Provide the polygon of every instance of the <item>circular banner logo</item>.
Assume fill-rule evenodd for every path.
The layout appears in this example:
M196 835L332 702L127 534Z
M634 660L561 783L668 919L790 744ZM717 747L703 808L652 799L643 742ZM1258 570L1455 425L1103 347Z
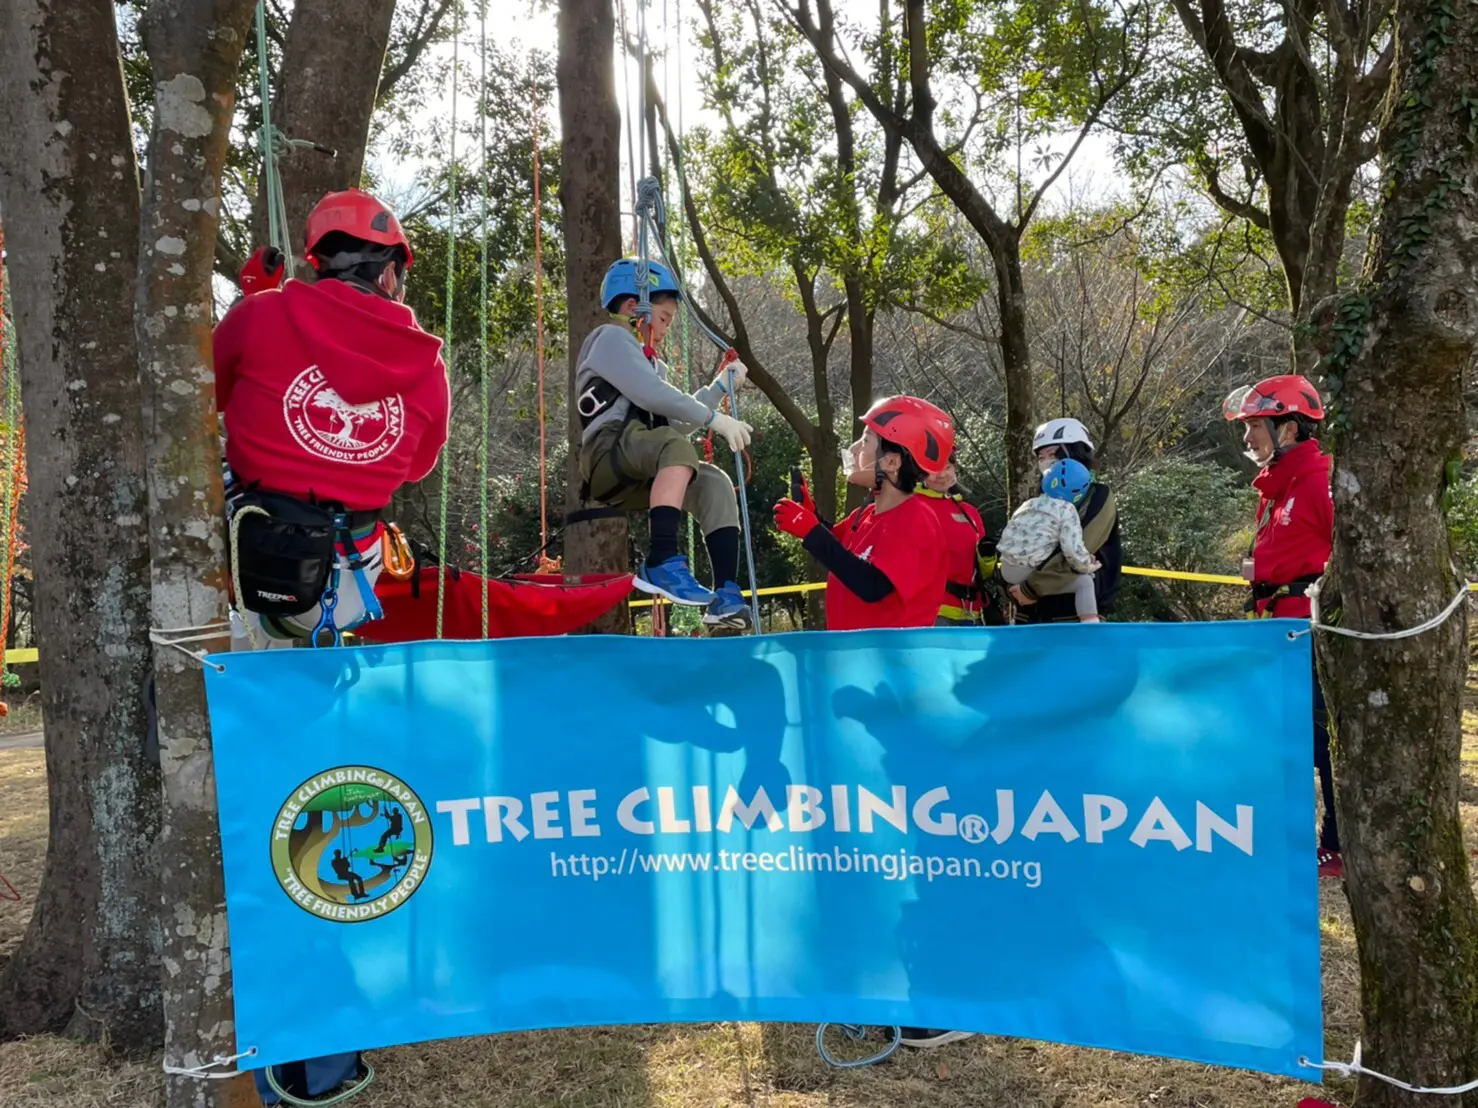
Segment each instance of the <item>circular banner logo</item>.
M319 457L348 464L372 464L390 454L401 442L405 432L404 405L399 395L363 404L350 404L327 384L324 374L314 365L297 376L284 395L284 416L294 440L305 450Z
M271 862L276 879L287 895L304 910L327 921L351 923L383 917L406 902L423 883L432 859L432 825L422 802L404 782L384 771L366 766L345 766L325 771L302 783L281 806L271 834Z

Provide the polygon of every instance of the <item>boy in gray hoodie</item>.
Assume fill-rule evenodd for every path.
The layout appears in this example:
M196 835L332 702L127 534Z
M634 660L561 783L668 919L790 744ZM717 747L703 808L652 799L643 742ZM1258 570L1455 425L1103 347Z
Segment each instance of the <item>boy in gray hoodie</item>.
M749 629L751 615L738 586L739 515L733 481L723 470L701 460L690 438L694 431L711 428L736 454L748 446L753 428L718 410L727 393L731 374L734 389L743 386L748 372L741 362L732 364L709 385L690 395L668 383L668 366L655 355L678 309L681 292L672 274L660 262L647 262L650 321L638 319L638 261L624 257L610 267L602 283L601 300L613 321L594 330L581 345L575 381L576 405L582 428L580 463L587 498L635 512L648 512L651 544L635 578L639 589L677 604L705 607L703 622L710 627ZM703 533L714 575L713 591L698 584L677 541L684 511L691 513Z

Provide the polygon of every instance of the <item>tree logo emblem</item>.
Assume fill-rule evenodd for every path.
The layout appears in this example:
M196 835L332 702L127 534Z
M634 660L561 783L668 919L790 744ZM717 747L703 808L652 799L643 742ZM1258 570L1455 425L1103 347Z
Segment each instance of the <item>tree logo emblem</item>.
M315 365L303 370L294 380L284 395L284 418L295 441L305 450L319 457L347 464L372 464L384 458L400 444L405 432L404 403L399 395L360 404L350 404L326 383L325 374Z
M271 865L282 890L300 907L322 920L349 923L381 918L405 903L424 882L432 858L433 836L431 820L419 798L403 781L380 769L363 766L343 766L321 772L301 784L280 807L271 835Z

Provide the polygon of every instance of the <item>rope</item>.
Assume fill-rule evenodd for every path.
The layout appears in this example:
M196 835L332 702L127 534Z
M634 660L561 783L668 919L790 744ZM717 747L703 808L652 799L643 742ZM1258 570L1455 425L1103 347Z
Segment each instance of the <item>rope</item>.
M5 311L8 276L0 266L0 374L4 377L6 446L3 477L0 481L0 510L3 514L4 549L0 566L0 650L7 643L9 636L12 582L17 542L18 509L24 462L23 439L18 400L18 383L13 334L6 326ZM0 688L8 668L0 657ZM3 229L0 229L0 257L4 251Z
M533 216L536 325L536 351L538 382L538 407L540 458L540 519L541 539L546 550L549 542L548 521L547 428L545 384L545 347L542 246L541 163L541 110L538 85L538 69L536 60L532 67L533 145ZM546 556L541 561L541 565L557 569Z
M271 1067L267 1067L264 1071L266 1081L274 1093L286 1104L299 1108L324 1108L343 1103L367 1089L374 1080L375 1070L368 1060L361 1058L365 1069L365 1075L342 1092L327 1097L307 1099L297 1097L283 1090L276 1080Z
M622 42L622 52L623 108L629 108L631 98L629 64L629 58L625 45L629 40L627 25L625 0L619 0L617 11ZM634 131L640 128L632 128L628 119L626 129L627 135L629 182L633 204L635 207L637 191L637 169L636 145L634 141ZM633 227L633 249L638 250L639 236L636 223Z
M282 253L286 276L289 280L295 276L295 264L286 229L285 200L277 162L281 140L272 123L271 114L271 84L268 51L266 0L259 0L256 10L256 27L259 91L261 106L261 122L259 137L264 167L264 187L267 203L270 244Z
M453 56L451 70L451 115L449 135L449 212L447 236L447 278L444 331L445 361L450 373L453 367L453 313L454 309L458 171L456 159L457 95L462 8L459 3L455 6L453 30ZM436 639L442 639L444 635L450 464L450 443L442 450L438 553ZM483 439L488 434L484 426Z
M1465 581L1458 593L1441 612L1416 626L1395 632L1365 632L1322 623L1319 619L1319 582L1315 584L1306 591L1311 603L1310 628L1290 633L1290 638L1296 638L1318 630L1348 638L1364 641L1394 641L1416 636L1441 626L1460 608L1473 590L1473 584Z
M212 641L233 635L233 625L227 621L193 627L165 629L151 628L149 634L151 643L179 651L203 667L212 669L218 673L226 672L225 664L210 662L208 652L189 649L185 644Z
M1457 1086L1437 1087L1426 1087L1416 1086L1363 1066L1361 1062L1362 1054L1361 1044L1357 1041L1351 1062L1313 1062L1301 1056L1299 1066L1338 1074L1345 1077L1364 1075L1410 1093L1430 1095L1461 1095L1478 1089L1478 1078Z
M243 1075L245 1071L241 1071L234 1068L221 1072L217 1072L221 1067L232 1066L241 1059L257 1056L257 1047L252 1047L245 1051L227 1056L217 1056L210 1061L194 1067L177 1067L165 1062L161 1067L165 1075L197 1078L207 1080L224 1080Z
M486 4L479 9L479 22L481 65L480 90L480 138L483 160L480 187L481 213L481 245L479 279L480 299L480 385L481 415L479 455L479 542L482 553L482 573L488 573L489 515L488 492L489 470L490 396L488 336L488 277L489 205L487 150L487 53ZM483 587L481 599L481 639L489 638L490 614L489 589ZM446 525L444 517L441 525L444 533Z
M891 1041L886 1047L872 1055L864 1058L848 1061L837 1060L830 1052L825 1043L825 1034L830 1027L837 1027L851 1042L858 1043L863 1041L868 1030L864 1025L822 1023L818 1026L816 1034L816 1047L819 1056L824 1063L840 1069L862 1068L883 1062L893 1055L900 1047L902 1040L902 1027L894 1026L888 1029L891 1034Z

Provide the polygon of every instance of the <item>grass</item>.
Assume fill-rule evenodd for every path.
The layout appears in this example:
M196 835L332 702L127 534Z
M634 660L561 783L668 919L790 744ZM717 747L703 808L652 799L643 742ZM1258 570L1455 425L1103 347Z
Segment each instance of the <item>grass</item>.
M715 1024L555 1031L456 1040L372 1052L378 1078L353 1108L825 1108L1294 1108L1301 1097L1318 1095L1338 1104L1350 1104L1354 1082L1333 1080L1321 1091L1302 1083L1245 1072L1020 1040L978 1037L934 1052L902 1052L886 1065L851 1071L829 1069L816 1058L813 1026ZM159 1060L117 1064L99 1049L45 1036L0 1045L0 1108L143 1108L160 1102ZM47 828L42 750L0 751L0 870L22 891L22 904L0 900L0 964L19 942L41 874ZM1320 902L1327 1057L1349 1057L1358 1031L1357 964L1350 913L1340 884L1322 881ZM1465 715L1463 821L1470 843L1478 843L1478 711Z
M33 693L23 697L18 695L6 695L5 700L8 710L4 717L0 717L0 734L14 734L38 732L42 730L42 716L39 693Z

